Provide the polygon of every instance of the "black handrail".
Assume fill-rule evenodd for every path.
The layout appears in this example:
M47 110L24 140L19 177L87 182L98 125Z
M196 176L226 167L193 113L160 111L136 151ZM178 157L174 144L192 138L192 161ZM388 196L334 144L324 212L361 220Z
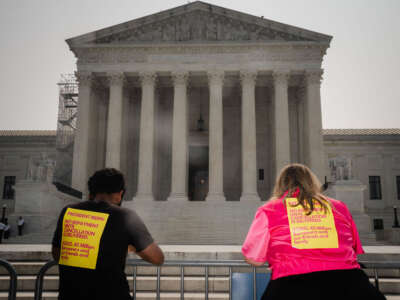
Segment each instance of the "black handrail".
M181 299L184 299L184 267L205 267L205 299L208 299L209 286L208 282L209 272L208 273L210 267L229 267L229 299L232 299L232 268L237 267L245 267L252 268L253 278L253 296L256 300L257 281L256 283L256 268L265 268L268 266L266 265L259 267L253 267L240 260L210 260L204 261L200 260L196 261L177 261L171 260L166 262L161 266L157 266L157 274L156 299L159 300L161 292L160 290L161 272L161 267L179 267L181 280L180 291ZM400 269L400 261L360 261L362 268L374 270L375 284L376 287L379 291L379 278L377 270L380 269ZM50 261L41 268L36 278L35 291L34 300L42 300L43 284L44 276L48 269L57 264L57 261ZM126 263L127 266L133 266L133 290L134 296L136 296L137 290L136 285L137 271L137 267L142 266L149 267L154 265L139 259L128 259ZM266 272L270 272L269 268Z
M14 300L16 299L17 285L17 274L14 267L7 261L2 259L0 259L0 265L4 267L8 272L10 276L10 281L9 285L8 298L10 300Z
M42 267L37 275L35 285L34 299L37 300L41 300L42 298L43 284L43 280L44 276L47 271L47 270L56 265L57 265L57 262L53 260L53 261L48 262Z

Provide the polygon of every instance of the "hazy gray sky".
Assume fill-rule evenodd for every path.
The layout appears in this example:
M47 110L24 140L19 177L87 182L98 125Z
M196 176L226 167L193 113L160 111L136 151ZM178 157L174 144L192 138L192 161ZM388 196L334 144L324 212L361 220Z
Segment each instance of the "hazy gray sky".
M331 35L334 37L323 64L325 70L322 93L323 128L387 128L400 127L400 0L394 0L214 0L207 2L296 26ZM157 12L187 3L187 1L165 0L160 1L120 0L0 0L0 129L55 129L57 120L58 92L57 84L61 73L72 73L75 69L75 59L65 43L65 39Z

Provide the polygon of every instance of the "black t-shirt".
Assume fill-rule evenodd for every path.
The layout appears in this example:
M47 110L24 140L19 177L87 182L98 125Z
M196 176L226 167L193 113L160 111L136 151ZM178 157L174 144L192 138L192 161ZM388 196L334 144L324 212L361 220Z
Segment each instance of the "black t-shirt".
M109 204L105 202L86 201L65 207L60 214L52 243L54 247L61 248L61 243L63 228L63 219L67 208L71 208L109 214L109 216L100 240L96 269L95 270L83 268L59 265L60 280L59 289L59 299L65 300L76 299L94 300L103 299L112 299L119 300L132 299L129 293L129 287L124 270L128 245L134 246L138 252L143 250L153 243L153 239L143 222L136 213L128 209Z

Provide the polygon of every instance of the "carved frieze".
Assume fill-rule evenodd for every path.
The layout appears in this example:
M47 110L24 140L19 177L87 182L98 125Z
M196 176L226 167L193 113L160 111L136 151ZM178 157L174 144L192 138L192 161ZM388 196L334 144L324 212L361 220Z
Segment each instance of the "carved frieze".
M225 16L199 10L190 12L180 16L175 16L164 20L142 25L138 27L109 35L96 40L96 43L104 44L115 43L138 42L162 42L197 41L306 41L309 39L286 32L235 19Z
M321 46L316 45L311 48L301 45L291 45L251 44L253 45L239 44L232 45L228 44L214 45L187 44L184 46L165 44L167 45L152 45L130 47L126 47L122 45L116 45L112 47L106 47L102 46L91 48L78 48L74 51L78 58L78 65L87 65L100 63L104 64L133 63L162 63L166 61L171 62L175 61L184 63L186 58L188 62L210 62L210 55L215 55L215 61L219 61L219 54L231 54L232 62L251 60L276 61L303 61L322 62L322 50ZM224 56L225 61L231 56ZM247 52L252 52L251 56ZM190 55L185 58L185 54ZM119 58L122 54L123 59Z

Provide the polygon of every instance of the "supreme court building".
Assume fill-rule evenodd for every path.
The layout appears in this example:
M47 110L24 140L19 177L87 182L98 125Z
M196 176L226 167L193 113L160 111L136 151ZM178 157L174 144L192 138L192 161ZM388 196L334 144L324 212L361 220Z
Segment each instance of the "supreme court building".
M374 244L378 240L394 243L393 206L400 205L400 129L322 129L320 92L322 73L321 64L332 37L318 33L205 3L197 1L185 5L66 40L77 59L77 76L60 82L60 100L57 131L0 131L0 179L4 182L3 195L0 204L8 207L12 224L20 214L27 220L26 243L49 242L62 207L86 197L88 177L96 170L106 167L120 168L126 176L127 191L123 205L136 210L158 242L164 244L213 244L238 245L242 243L257 209L270 196L277 172L290 161L309 165L323 183L327 177L329 196L344 201L350 209L364 243Z
M79 99L72 168L72 187L84 192L87 179L97 168L112 167L123 170L127 178L128 198L137 201L165 200L170 201L204 200L209 201L259 201L261 196L264 200L270 194L276 172L290 162L305 163L313 169L322 181L328 173L323 151L320 88L322 72L321 63L331 40L330 36L287 25L198 1L192 3L66 40L77 59L77 79L79 83Z

